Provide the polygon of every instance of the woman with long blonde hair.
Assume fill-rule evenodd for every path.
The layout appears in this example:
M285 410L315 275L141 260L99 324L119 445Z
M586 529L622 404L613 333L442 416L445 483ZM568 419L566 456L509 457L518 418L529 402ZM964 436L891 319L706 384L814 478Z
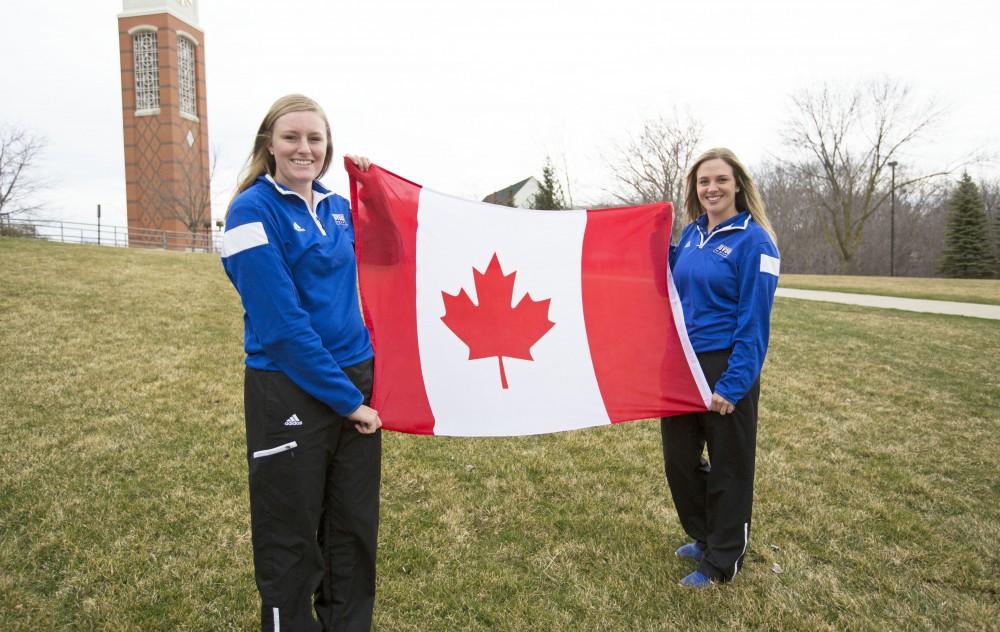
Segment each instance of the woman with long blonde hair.
M781 265L775 237L754 179L731 150L724 148L709 149L698 158L687 175L685 211L690 223L684 230L677 245L671 247L669 266L682 306L688 338L713 393L709 411L662 418L661 429L666 476L681 525L692 541L677 548L676 556L696 562L698 568L680 580L683 587L704 588L715 582L731 581L740 570L749 541L752 507L759 379L768 345L770 314ZM702 455L707 445L708 459Z
M372 382L372 346L359 309L351 214L348 201L318 182L331 163L333 152L331 128L321 107L307 96L292 94L276 100L259 126L248 162L227 213L222 253L222 265L240 296L244 310L245 385L244 394L252 542L256 583L261 597L261 630L370 630L375 592L375 566L378 523L381 448L378 413L369 407ZM368 159L348 156L363 170L368 169Z

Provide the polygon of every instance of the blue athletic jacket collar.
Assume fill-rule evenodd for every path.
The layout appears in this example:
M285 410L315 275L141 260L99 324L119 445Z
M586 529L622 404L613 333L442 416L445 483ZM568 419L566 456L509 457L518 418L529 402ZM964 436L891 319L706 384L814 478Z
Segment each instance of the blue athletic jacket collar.
M315 211L323 200L335 194L317 181L313 181L312 185L312 189L314 193L313 200L313 207L310 208L308 202L299 194L288 187L274 180L270 174L266 174L258 177L257 180L269 183L281 194L287 196L295 196L302 200L305 204L314 222L320 231L322 235L326 236L326 232Z
M708 214L703 214L696 219L694 223L699 234L700 240L698 247L701 248L714 236L721 233L734 230L745 230L748 226L751 219L751 214L747 211L743 211L719 224L710 232L707 231Z
M267 182L274 186L274 188L284 195L292 194L299 195L290 188L278 182L269 174L265 174L257 177L257 180ZM314 180L312 184L312 190L320 195L317 199L317 203L334 193L325 187L318 181Z

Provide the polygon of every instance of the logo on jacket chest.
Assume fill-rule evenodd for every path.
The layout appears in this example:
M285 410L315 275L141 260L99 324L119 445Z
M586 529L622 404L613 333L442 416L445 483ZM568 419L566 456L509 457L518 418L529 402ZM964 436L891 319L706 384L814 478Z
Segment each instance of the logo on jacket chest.
M347 224L346 218L344 214L334 213L332 216L336 224L340 226L346 226Z
M732 248L724 244L721 244L715 248L713 252L725 258L729 256L732 252Z

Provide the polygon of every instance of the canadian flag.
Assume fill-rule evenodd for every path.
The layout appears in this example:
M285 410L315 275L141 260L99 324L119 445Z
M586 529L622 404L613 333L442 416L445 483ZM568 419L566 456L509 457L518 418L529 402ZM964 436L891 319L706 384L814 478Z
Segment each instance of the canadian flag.
M372 402L386 429L410 433L461 436L511 436L554 432L708 409L711 394L686 335L682 312L666 264L672 215L670 203L600 210L536 211L472 202L431 191L374 165L364 173L345 160L350 177L362 304L376 354Z

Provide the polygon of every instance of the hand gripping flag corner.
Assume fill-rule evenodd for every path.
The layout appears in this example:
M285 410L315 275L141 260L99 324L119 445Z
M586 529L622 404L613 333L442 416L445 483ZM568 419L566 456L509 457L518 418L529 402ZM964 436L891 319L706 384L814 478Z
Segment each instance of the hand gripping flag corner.
M598 210L544 211L517 209L464 200L431 191L376 166L363 173L345 160L350 175L362 304L376 354L372 407L378 411L386 429L410 433L461 436L508 436L546 433L705 410L712 396L686 336L680 304L666 265L672 214L670 203Z

